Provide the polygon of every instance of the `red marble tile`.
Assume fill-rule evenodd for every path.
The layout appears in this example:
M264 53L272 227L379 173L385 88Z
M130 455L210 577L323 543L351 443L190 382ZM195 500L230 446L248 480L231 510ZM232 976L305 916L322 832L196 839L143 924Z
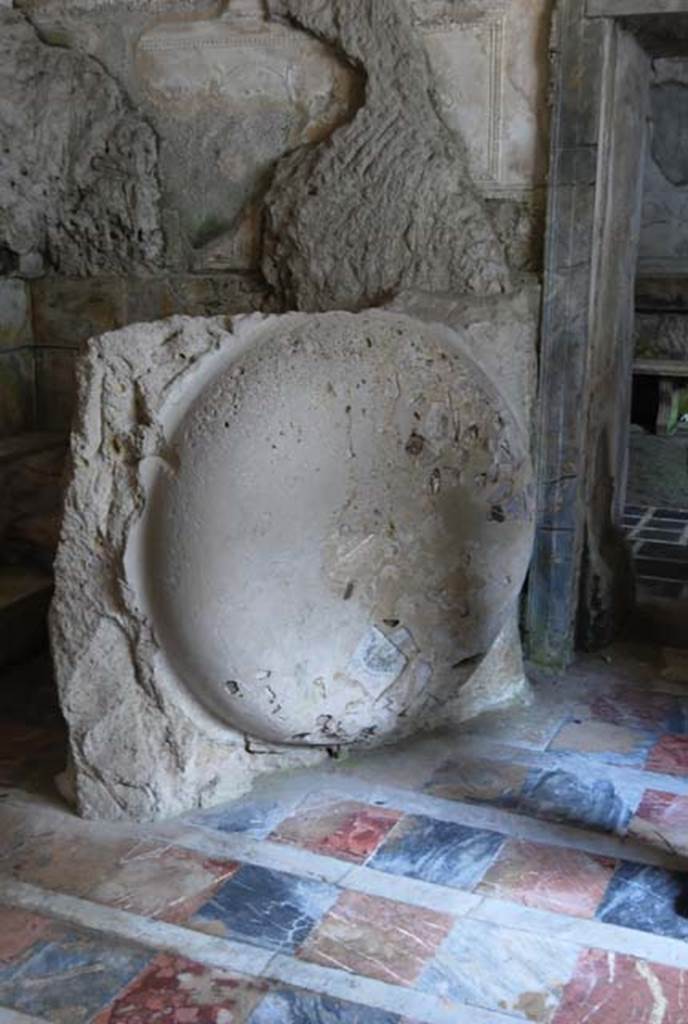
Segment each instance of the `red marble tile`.
M684 855L688 853L688 797L655 790L646 790L640 804L629 826L629 834L646 840L652 845L666 848L670 851Z
M267 983L243 978L178 957L160 954L115 1000L110 1006L97 1015L91 1024L242 1024L269 988Z
M649 752L645 765L646 770L668 774L679 775L688 775L688 736L669 734L662 737L659 741Z
M677 713L677 702L670 696L645 692L636 689L618 688L610 694L597 696L589 705L592 717L616 725L662 732L670 728L670 723Z
M615 868L615 861L576 850L554 847L527 841L509 839L476 890L490 896L573 916L588 918L593 917L602 900Z
M688 1019L688 972L639 960L629 956L597 950L586 950L579 959L575 974L564 990L561 1002L551 1024L648 1024L684 1024Z
M198 853L165 844L134 840L130 837L115 838L110 831L101 831L95 826L86 825L75 833L62 830L38 831L31 828L16 833L0 861L0 867L18 879L52 890L67 893L146 916L177 922L187 919L212 893L217 886L237 870L237 862L212 859Z
M31 947L35 942L48 937L53 925L51 920L22 910L6 907L0 907L0 962L10 962Z
M310 805L306 804L279 825L269 838L277 841L292 844L326 855L358 863L362 863L375 852L390 831L402 816L402 812L351 801L320 802Z
M433 957L455 923L450 915L410 906L387 899L354 892L344 892L306 941L299 954L303 959L399 985L411 985Z
M13 838L9 848L2 858L2 868L20 880L49 889L83 897L87 896L93 887L112 873L120 860L134 845L130 838L114 839L110 834L100 835L89 830L82 834L73 834L60 829L49 829L37 832L28 823L26 829L19 830Z
M186 921L211 896L219 885L235 873L239 866L235 861L212 859L196 852L172 846L162 846L150 843L139 843L130 846L112 867L108 876L89 889L88 896L94 901L142 915L176 923Z

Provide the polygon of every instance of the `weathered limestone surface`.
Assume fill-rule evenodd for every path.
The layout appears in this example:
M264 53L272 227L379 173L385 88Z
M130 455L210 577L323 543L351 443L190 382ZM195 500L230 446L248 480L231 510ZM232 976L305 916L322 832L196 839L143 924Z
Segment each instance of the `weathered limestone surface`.
M366 70L365 103L350 123L342 127L325 143L295 152L278 163L266 201L267 218L262 268L268 280L294 306L307 310L334 308L359 309L379 302L405 288L441 291L493 293L508 289L510 275L492 222L468 173L466 151L460 138L449 132L436 109L427 58L407 6L392 0L365 0L354 7L345 0L314 4L311 0L269 0L270 13L292 20L344 51L348 58Z
M192 265L201 269L253 269L260 264L261 202L276 160L298 146L323 139L353 115L361 100L362 75L317 38L292 26L266 20L261 0L233 0L221 17L181 21L174 17L147 28L136 41L132 85L138 102L156 128L161 141L161 165L168 205L177 213Z
M437 323L447 307L425 299L427 323L398 311L201 320L179 317L102 336L91 342L80 364L80 398L52 618L52 642L63 709L70 727L72 762L79 810L87 816L151 818L219 800L243 791L256 773L327 757L325 747L386 743L417 730L463 719L522 693L525 686L514 614L532 543L533 495L527 436L520 418L472 358L485 310L458 309L456 332ZM512 320L533 318L527 300Z
M352 120L370 93L370 67L349 59L344 41L295 20L281 17L280 5L271 13L263 0L77 0L16 0L47 41L91 54L109 71L157 133L160 146L159 161L169 261L199 270L255 268L261 261L261 206L276 160L298 147L324 139ZM519 269L542 265L535 242L541 228L546 161L547 41L552 0L476 0L472 3L395 1L388 7L408 28L385 39L388 20L384 12L370 28L381 36L368 44L368 61L378 78L377 55L396 46L397 76L381 73L389 93L378 94L379 101L396 108L395 90L421 58L431 93L432 115L456 144L449 158L463 161L481 196L488 197L500 221L499 234L514 232L506 258ZM349 19L366 18L366 7L347 3L341 8ZM315 18L318 5L304 3L301 8ZM389 122L377 109L381 130Z
M85 336L128 323L179 313L208 316L258 310L353 308L384 302L408 287L482 294L508 286L505 266L515 273L540 271L546 146L547 45L551 0L427 0L335 5L263 0L17 0L7 17L25 16L38 33L21 53L26 65L6 91L6 122L27 136L18 158L77 169L71 177L84 193L74 214L73 190L43 211L43 196L20 195L21 217L57 223L42 251L32 232L13 231L17 252L0 244L0 273L31 277L37 326L36 352L0 356L0 388L13 399L6 427L67 427L73 403L71 352ZM106 208L85 234L73 235L71 225L102 201ZM152 234L133 235L153 203L159 251L151 253ZM70 84L46 90L53 65L78 69ZM107 164L92 149L91 109L105 137ZM120 105L128 127L111 140L110 125ZM37 83L48 99L36 113L27 98ZM35 416L25 385L36 373ZM121 233L135 239L132 254L120 251ZM130 165L120 142L134 132ZM277 166L277 184L263 203ZM38 350L56 345L63 350L55 355ZM102 196L103 176L114 195ZM89 283L79 294L78 278Z
M688 97L688 61L684 58L654 60L652 70L650 143L646 159L643 204L643 225L640 243L640 271L644 274L686 274L688 270L688 135L685 122L685 108Z
M537 378L536 344L540 317L541 287L532 280L517 290L499 298L468 295L457 296L414 292L401 294L390 306L426 322L445 325L460 333L464 346L509 403L513 412L531 436L535 409Z
M674 360L688 360L688 324L684 313L666 314L636 314L635 323L634 350L636 357L656 358Z
M165 4L64 4L41 0L21 0L21 6L46 39L92 55L113 76L156 134L159 149L158 164L166 240L166 262L177 270L212 271L251 271L260 265L262 197L269 183L274 162L295 147L322 139L353 116L362 99L363 75L328 45L293 25L268 20L262 0L172 2Z
M0 252L26 276L41 273L45 264L63 273L77 275L148 270L159 265L163 248L158 205L159 189L156 173L157 149L155 136L142 117L131 108L118 85L94 59L65 48L45 45L25 17L16 11L1 9L0 14L0 92L4 98L0 112L0 146L3 152L0 182Z

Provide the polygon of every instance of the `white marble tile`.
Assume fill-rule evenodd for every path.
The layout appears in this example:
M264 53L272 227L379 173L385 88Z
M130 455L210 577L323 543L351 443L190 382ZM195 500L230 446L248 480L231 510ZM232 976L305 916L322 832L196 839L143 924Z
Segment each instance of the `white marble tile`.
M514 931L480 920L464 920L459 922L417 984L425 991L433 992L447 1002L464 1002L490 1010L501 1009L510 1014L532 1020L547 1021L558 1004L564 987L573 974L579 953L578 947L547 934L537 935L532 932Z

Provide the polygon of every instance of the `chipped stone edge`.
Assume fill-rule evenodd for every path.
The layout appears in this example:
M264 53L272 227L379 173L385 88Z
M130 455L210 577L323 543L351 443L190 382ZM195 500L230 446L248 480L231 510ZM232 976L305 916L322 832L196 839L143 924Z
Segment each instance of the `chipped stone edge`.
M229 319L176 316L160 322L135 325L91 339L79 363L77 415L72 436L70 476L56 567L56 591L50 615L51 643L61 704L70 729L70 764L61 778L62 793L72 795L80 814L89 818L153 820L234 798L249 789L255 777L264 772L317 765L330 757L328 749L258 744L215 719L190 697L180 701L180 687L169 686L150 621L140 606L127 576L126 557L130 534L145 510L145 463L166 459L166 437L158 414L189 387L194 394L219 363L213 356L238 353L259 328L271 329L278 317L250 314ZM457 699L443 708L441 721L428 722L428 728L463 720L490 707L528 698L515 607L499 636L464 685ZM295 312L279 318L282 323L302 320L309 315ZM472 362L477 356L464 344ZM495 695L486 705L486 692Z

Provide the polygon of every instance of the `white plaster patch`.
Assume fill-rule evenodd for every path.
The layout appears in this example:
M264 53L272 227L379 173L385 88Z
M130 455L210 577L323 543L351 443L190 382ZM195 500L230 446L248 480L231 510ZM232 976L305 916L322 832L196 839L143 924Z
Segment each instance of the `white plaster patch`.
M371 627L359 643L347 667L347 674L362 684L370 696L377 697L396 681L406 667L407 659L402 651L376 627Z

